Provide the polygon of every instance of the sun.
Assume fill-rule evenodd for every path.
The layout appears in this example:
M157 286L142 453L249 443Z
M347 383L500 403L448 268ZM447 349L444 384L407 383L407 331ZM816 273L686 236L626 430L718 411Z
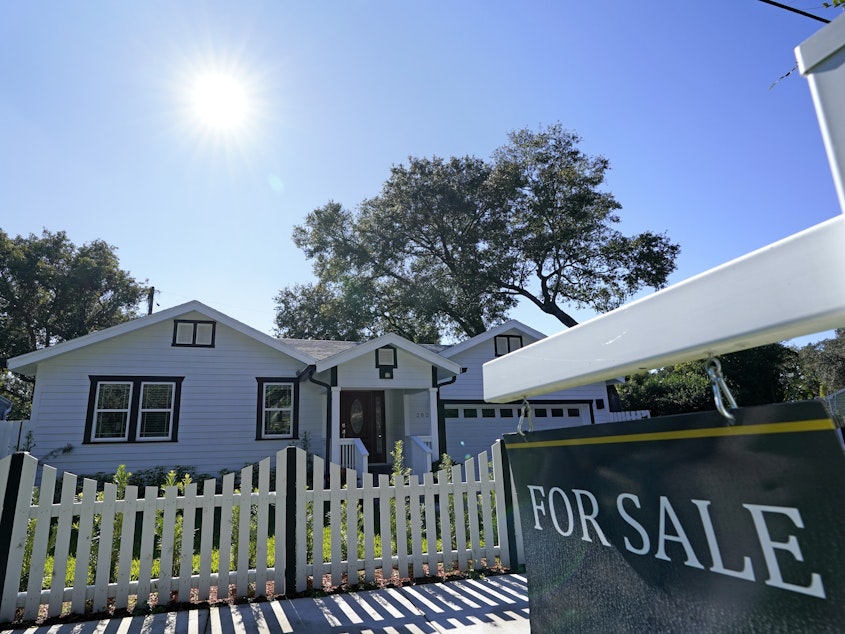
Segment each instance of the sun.
M211 72L199 76L193 86L192 97L194 111L202 123L211 128L223 131L241 127L246 123L249 111L249 103L244 85L233 76L217 72Z

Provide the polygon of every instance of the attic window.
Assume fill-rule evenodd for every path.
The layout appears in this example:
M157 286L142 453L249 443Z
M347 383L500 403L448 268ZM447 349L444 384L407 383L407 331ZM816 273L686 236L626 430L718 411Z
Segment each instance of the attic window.
M379 378L384 379L393 379L394 371L398 366L396 348L392 346L386 346L376 350L375 366L379 371Z
M181 347L214 347L215 343L216 326L216 322L212 321L186 320L174 320L174 326L172 346Z
M494 337L495 353L495 357L503 356L520 348L523 346L522 337L519 335L498 335Z

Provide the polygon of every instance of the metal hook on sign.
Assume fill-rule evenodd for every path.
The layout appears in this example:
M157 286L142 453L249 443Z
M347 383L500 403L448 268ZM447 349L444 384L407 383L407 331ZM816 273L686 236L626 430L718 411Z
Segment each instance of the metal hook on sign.
M727 401L729 409L737 409L737 404L727 385L724 380L721 369L721 365L718 359L712 357L706 362L705 369L710 379L713 390L715 404L718 411L727 419L729 424L732 425L736 422L735 416L726 408L722 397Z
M533 433L533 413L530 404L526 398L523 398L523 402L519 420L518 422L517 431L520 435L524 435L522 428L524 420L527 414L528 420L528 431Z

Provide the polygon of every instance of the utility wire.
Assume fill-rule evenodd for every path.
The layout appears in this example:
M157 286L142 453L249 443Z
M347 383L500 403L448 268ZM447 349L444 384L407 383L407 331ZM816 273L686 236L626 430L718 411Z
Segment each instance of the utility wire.
M830 23L830 20L817 16L796 8L771 0L758 0L764 3L780 8L799 14L824 23Z

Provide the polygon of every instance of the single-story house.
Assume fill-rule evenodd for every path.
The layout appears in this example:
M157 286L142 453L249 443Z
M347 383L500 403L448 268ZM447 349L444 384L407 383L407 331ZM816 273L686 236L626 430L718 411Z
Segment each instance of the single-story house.
M485 449L505 432L516 430L521 404L493 405L482 402L482 363L542 338L543 334L513 320L456 345L419 345L392 333L364 342L275 339L195 300L66 342L7 360L8 369L36 378L31 419L34 434L31 454L61 470L81 474L112 472L122 463L131 471L155 467L192 466L197 472L214 475L258 461L291 444L303 446L316 454L361 471L369 467L388 468L395 441L404 440L407 462L417 472L425 470L445 452L458 461ZM612 420L605 383L554 394L532 402L534 428L600 423Z

